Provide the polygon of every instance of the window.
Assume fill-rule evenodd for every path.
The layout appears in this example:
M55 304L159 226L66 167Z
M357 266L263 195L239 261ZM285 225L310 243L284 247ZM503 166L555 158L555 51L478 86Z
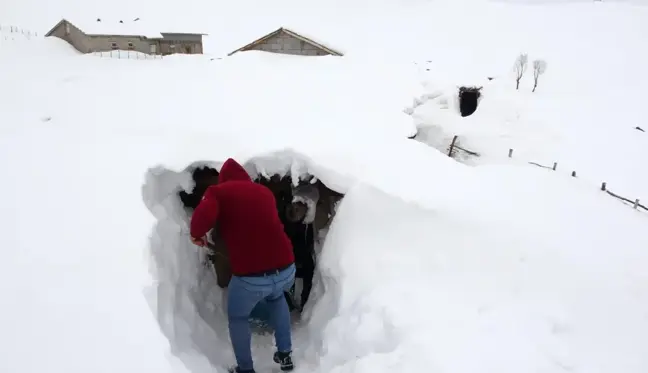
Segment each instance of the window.
M112 42L111 45L111 49L113 50L117 50L118 48L118 46L116 42Z
M150 53L152 54L156 54L156 49L157 49L155 44L151 44L150 47Z
M70 34L70 25L71 24L67 23L65 25L65 34L68 35Z
M134 50L134 44L132 42L128 42L128 50Z

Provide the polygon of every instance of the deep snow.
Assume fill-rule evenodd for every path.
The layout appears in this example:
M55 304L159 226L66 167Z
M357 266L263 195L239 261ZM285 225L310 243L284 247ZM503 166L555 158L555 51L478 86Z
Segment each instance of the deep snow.
M199 251L186 240L186 222L173 193L191 186L185 168L195 162L219 162L231 156L246 162L250 172L309 172L346 195L323 243L313 297L295 332L299 370L315 372L417 370L440 372L646 372L648 327L648 240L642 233L648 217L597 190L605 179L610 189L630 198L643 198L648 182L641 171L646 157L645 134L632 129L643 120L640 103L647 55L641 47L646 30L646 7L612 2L522 5L474 1L468 10L450 2L382 4L363 9L359 2L346 5L345 12L320 4L269 17L263 4L243 23L238 13L252 2L212 6L198 0L187 4L205 9L190 24L211 34L207 56L174 56L155 61L79 55L62 41L31 38L0 39L0 171L6 178L0 189L3 196L1 247L6 251L0 266L4 299L2 371L15 372L219 371L233 361L227 338L221 291L201 268ZM211 60L283 24L345 51L346 57L309 59L249 53ZM1 24L12 23L41 34L58 20L56 14L118 16L119 3L83 5L64 1L39 4L40 13L26 12L35 5L30 1L0 6ZM509 69L520 51L548 60L549 68L533 95L527 78L516 93ZM473 117L458 118L454 93L459 85L484 85L482 102ZM481 158L456 162L442 154L447 140L458 132L467 148L483 153ZM255 352L260 372L270 368L271 336L256 337ZM557 173L531 166L526 162L560 163ZM410 141L406 137L431 130L437 136ZM134 14L150 6L140 2L128 4ZM177 9L173 2L161 2L155 9ZM337 27L314 20L328 15ZM515 149L513 160L506 157L509 147ZM579 178L568 176L576 168Z

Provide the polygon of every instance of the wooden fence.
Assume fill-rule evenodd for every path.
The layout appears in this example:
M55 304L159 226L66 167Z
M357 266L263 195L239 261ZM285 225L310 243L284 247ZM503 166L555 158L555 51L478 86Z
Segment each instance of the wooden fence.
M648 207L641 204L639 199L632 200L628 198L619 195L607 189L607 183L602 181L600 189L605 192L609 195L614 197L618 199L627 204L632 205L634 209L642 209L648 212ZM554 162L552 166L548 166L540 164L535 162L529 161L528 163L539 167L548 169L556 171L558 167L558 162ZM508 153L508 157L512 159L513 153L513 149L509 149ZM571 173L571 177L577 177L577 173L574 169Z
M91 53L95 56L107 58L122 59L149 60L156 60L163 59L163 55L148 54L140 52L135 51L123 50L112 50L110 51L97 51Z
M37 37L38 33L25 29L16 26L8 25L4 25L0 24L0 40L17 40L14 38L19 37L29 39L32 37Z
M457 143L458 137L456 134L453 138L451 143L448 149L448 156L452 158L456 155L457 151L462 151L465 153L470 155L479 157L480 155L479 153L472 151L466 149L462 147Z
M600 190L605 192L609 195L618 199L624 203L630 205L637 210L643 210L648 212L648 207L640 203L640 199L635 199L633 200L619 195L607 189L607 182L602 182ZM458 143L458 137L456 134L452 140L447 153L449 157L454 157L458 151L462 151L467 154L475 156L480 156L479 153L461 147ZM528 163L535 166L555 171L558 169L558 162L554 162L552 166L548 166L537 163L538 162L529 161ZM514 149L508 149L508 158L513 158ZM577 173L575 170L571 172L571 177L577 177Z

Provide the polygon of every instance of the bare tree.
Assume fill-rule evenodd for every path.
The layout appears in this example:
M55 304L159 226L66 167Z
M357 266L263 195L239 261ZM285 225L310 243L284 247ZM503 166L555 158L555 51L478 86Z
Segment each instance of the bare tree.
M520 89L519 88L520 81L526 71L528 62L528 55L524 53L525 54L520 54L516 60L514 68L515 68L516 76L516 90Z
M533 61L534 86L532 92L535 92L538 82L539 76L545 73L547 66L547 65L546 61L540 59Z

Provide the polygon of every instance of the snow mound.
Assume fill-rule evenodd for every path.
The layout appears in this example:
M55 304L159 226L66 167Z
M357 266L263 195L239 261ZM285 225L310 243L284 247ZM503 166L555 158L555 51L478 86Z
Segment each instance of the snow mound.
M647 238L639 233L646 222L619 204L565 178L557 180L539 170L506 168L483 170L475 174L474 182L462 190L463 203L454 203L452 207L429 209L407 203L365 184L357 185L346 194L327 237L319 263L326 292L315 306L309 327L313 336L306 360L321 362L315 372L340 371L369 372L395 370L419 370L423 367L434 372L516 372L534 370L548 372L617 372L640 372L646 369L648 358L642 350L648 342L646 252ZM617 223L620 230L612 233L608 227Z
M177 194L183 190L189 192L194 188L191 173L193 169L207 165L218 170L222 165L220 161L205 161L210 148L202 146L203 152L196 151L200 146L193 142L193 151L169 164L178 165L178 160L188 160L187 155L195 160L185 162L185 167L158 165L149 169L142 190L143 202L157 221L150 238L151 268L154 284L149 290L149 300L162 330L169 339L174 350L181 356L187 356L187 365L197 370L206 359L214 366L224 368L231 360L223 298L225 293L217 286L213 271L204 265L204 254L190 243L188 233L190 217L185 210ZM339 141L336 145L329 143L319 148L309 142L302 143L303 148L276 150L239 158L251 177L279 175L290 175L295 185L300 178L313 175L328 187L340 193L345 193L360 180L367 180L391 193L411 189L409 199L416 198L415 190L421 196L429 194L427 185L409 184L410 180L391 177L390 172L395 166L404 173L410 167L417 169L424 166L433 170L437 161L437 171L443 172L444 168L458 168L454 173L459 181L462 167L424 145L405 139L399 148L397 140L390 143L373 146L367 144L360 150L354 142ZM311 311L311 307L324 292L320 279L316 273L313 292L304 314L306 323ZM433 201L447 196L452 186L436 187L437 193L434 198L423 199ZM297 350L300 355L308 343L301 339ZM407 163L391 165L380 160L381 155L385 161L398 162L408 159ZM263 350L269 342L257 342L255 348ZM394 158L397 153L403 158ZM385 152L385 145L391 150Z
M427 144L446 154L454 136L458 136L464 148L484 156L482 159L469 158L465 161L473 165L491 162L501 162L507 160L509 148L516 150L516 158L544 161L545 157L538 159L538 154L549 154L556 149L555 139L559 138L559 132L551 128L542 116L534 115L528 109L528 101L535 98L517 95L509 79L497 79L490 81L485 78L480 80L474 79L471 84L459 85L438 85L433 82L428 82L428 92L420 97L415 103L411 114L417 126L417 140ZM459 91L461 87L478 88L480 95L475 112L469 116L461 117L459 107Z
M313 173L332 189L346 194L324 242L309 308L294 329L298 369L315 372L421 370L436 372L646 373L648 338L645 217L598 190L604 179L612 190L631 199L648 191L645 167L647 136L633 128L643 125L643 90L648 62L644 46L648 8L607 1L535 6L488 1L400 1L315 3L290 1L282 8L271 2L191 0L189 7L201 10L184 23L209 33L204 49L219 57L283 25L346 52L343 57L304 58L249 52L212 60L198 56L175 56L149 62L79 56L69 44L55 38L0 40L2 96L0 111L0 171L9 181L1 184L4 258L0 262L6 314L0 321L6 343L0 371L67 372L178 371L165 351L169 347L193 373L220 371L233 360L228 340L221 291L186 234L188 218L175 194L192 186L187 165L210 164L217 168L229 156L244 162L250 174ZM89 2L58 0L47 4L56 11L38 12L43 0L23 0L2 3L3 22L14 22L42 33L59 21L62 14L120 19L124 10L139 16L155 9L175 20L178 7L176 0ZM534 95L529 72L516 92L509 68L520 51L550 64ZM456 97L459 86L484 86L477 112L459 120ZM447 141L457 133L466 148L482 153L471 168L444 155ZM261 371L271 371L272 337L256 336L253 350ZM147 243L152 252L150 269L156 282L142 299L141 287L150 280L139 252ZM407 138L426 127L434 148ZM559 163L556 173L529 166L527 162ZM508 147L515 149L513 161L506 158Z
M86 17L78 17L68 18L69 21L87 35L114 35L141 36L147 38L162 38L161 30L158 23L148 20L144 20L135 16L129 19L108 19L99 17L94 19Z

